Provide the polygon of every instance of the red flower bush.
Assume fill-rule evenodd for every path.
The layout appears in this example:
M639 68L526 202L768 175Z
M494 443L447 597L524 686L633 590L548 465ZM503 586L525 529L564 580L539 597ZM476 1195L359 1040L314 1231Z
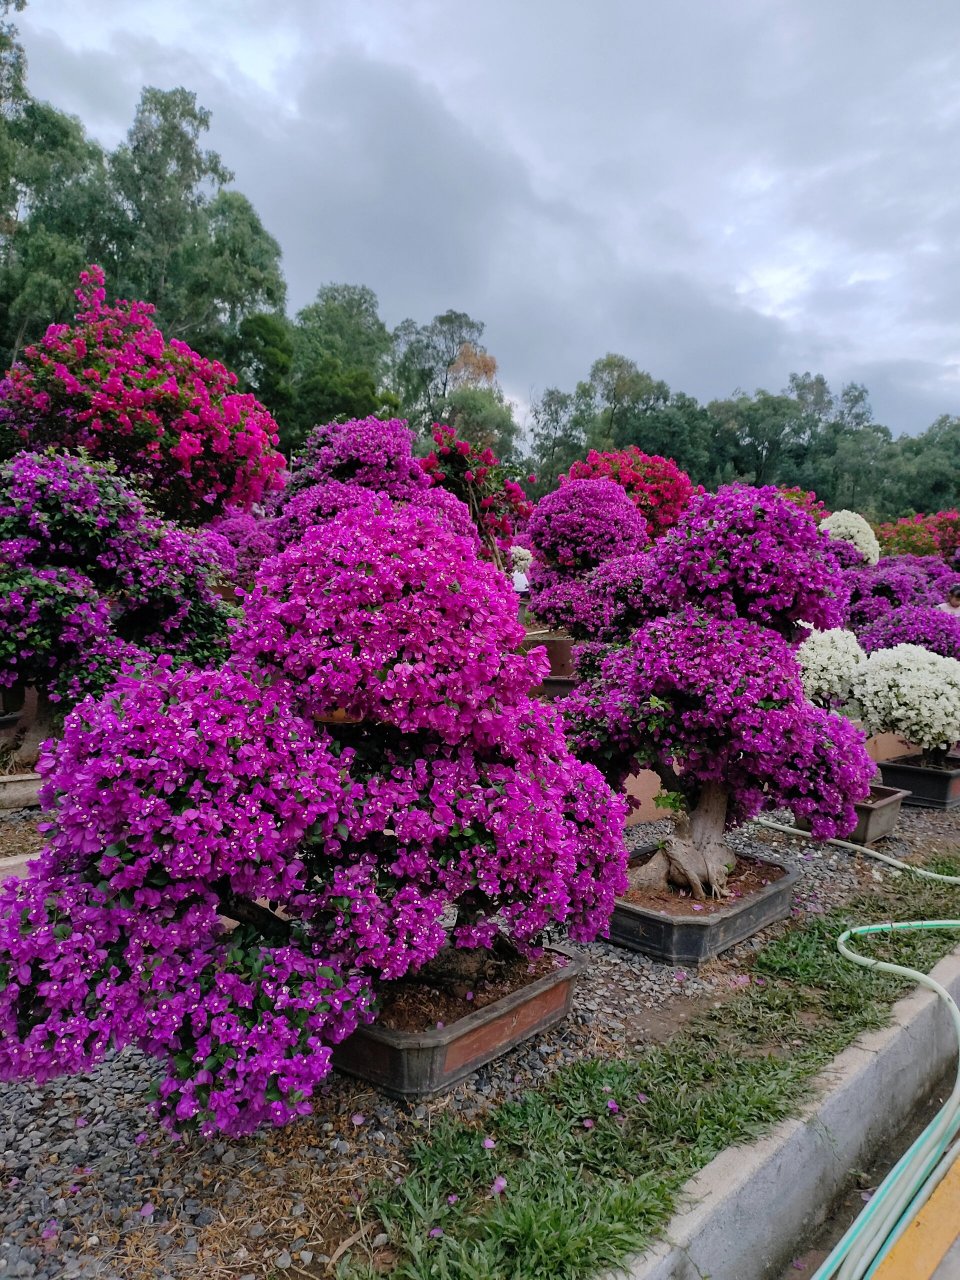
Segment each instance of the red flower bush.
M634 445L621 451L601 453L591 449L586 460L574 463L567 476L561 477L561 486L572 480L607 478L614 481L625 490L646 521L650 538L657 538L674 524L694 493L698 491L686 473L681 470L673 460L654 455L647 455Z
M818 524L830 514L823 501L819 499L814 491L805 490L798 486L781 486L777 488L782 497L806 513Z
M953 510L927 515L921 514L878 525L875 530L883 556L908 554L919 556L937 556L949 562L953 561L960 549L960 512Z
M488 447L482 448L458 437L455 428L444 424L434 424L433 437L436 448L421 463L432 484L443 487L466 505L491 559L503 568L502 550L509 546L513 536L529 517L533 508L512 469L498 459Z
M82 305L73 325L51 325L41 342L27 348L0 388L0 458L27 449L86 450L92 459L112 459L123 474L138 478L163 513L186 522L202 523L230 504L246 509L283 484L284 459L277 451L277 424L254 396L235 392L236 377L220 364L205 359L180 340L166 340L152 318L154 307L141 301L106 304L103 272L96 266L82 273L77 296Z

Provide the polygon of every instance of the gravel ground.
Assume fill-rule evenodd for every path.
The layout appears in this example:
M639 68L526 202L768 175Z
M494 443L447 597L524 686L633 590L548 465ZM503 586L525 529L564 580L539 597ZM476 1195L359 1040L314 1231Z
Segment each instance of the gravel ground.
M114 1057L88 1076L49 1083L0 1086L0 1278L168 1280L199 1276L215 1280L254 1280L279 1273L315 1277L331 1275L330 1262L354 1244L376 1252L387 1244L357 1213L362 1189L373 1178L401 1178L406 1146L450 1110L479 1126L488 1107L537 1086L560 1065L590 1056L619 1053L644 1040L665 1038L695 1010L750 982L749 962L770 931L691 973L599 942L584 949L591 961L578 985L573 1016L553 1030L476 1073L445 1097L414 1105L388 1100L359 1083L337 1076L320 1099L314 1116L288 1129L230 1142L171 1141L160 1133L144 1101L151 1065L133 1050ZM887 874L875 864L826 846L813 845L752 828L733 837L739 851L768 853L802 869L794 915L824 912ZM960 815L905 809L898 834L882 846L896 857L955 848L960 841ZM0 818L0 846L7 856L32 849L34 814L2 814ZM634 828L629 837L638 843L663 829L660 824Z

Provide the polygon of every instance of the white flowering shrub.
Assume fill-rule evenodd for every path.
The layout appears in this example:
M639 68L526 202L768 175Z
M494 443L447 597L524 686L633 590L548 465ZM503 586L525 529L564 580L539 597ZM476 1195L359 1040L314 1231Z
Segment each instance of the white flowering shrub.
M527 574L532 560L532 554L531 550L525 547L517 545L512 545L510 549L512 571Z
M857 513L846 509L842 509L833 513L820 522L820 530L827 533L833 540L850 543L860 554L866 563L872 565L877 563L880 557L880 546L875 534L866 520Z
M928 753L946 750L960 740L960 660L935 654L916 645L900 644L890 649L879 650L868 656L858 669L853 692L861 720L870 733L893 732Z
M803 687L808 699L816 705L826 709L841 709L850 703L861 665L866 661L866 655L852 632L839 628L822 631L811 631L808 638L798 647L797 657L800 664Z

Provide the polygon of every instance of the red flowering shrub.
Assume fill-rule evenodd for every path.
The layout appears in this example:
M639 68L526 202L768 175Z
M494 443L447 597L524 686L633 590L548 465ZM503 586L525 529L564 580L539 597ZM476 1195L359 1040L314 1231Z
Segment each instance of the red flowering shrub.
M818 498L814 491L805 490L798 486L781 486L777 488L781 496L806 513L818 524L830 514L823 501Z
M27 448L85 449L92 459L112 459L123 474L138 478L163 513L186 522L203 522L228 505L247 508L283 484L284 459L276 450L278 428L266 409L252 395L235 392L236 377L218 363L204 359L180 340L166 340L152 318L154 307L141 301L106 304L103 271L93 266L82 274L77 296L82 306L73 324L51 325L41 342L27 348L0 388L0 459Z
M434 423L433 436L436 447L421 463L432 484L442 486L467 506L489 556L502 568L504 564L502 550L508 547L513 536L529 517L533 509L512 469L498 459L489 448L480 448L468 441L459 439L454 427Z
M927 515L917 515L878 525L875 530L883 556L908 554L920 556L937 556L949 562L953 561L960 547L960 512L953 510Z
M589 452L586 461L574 462L567 476L560 477L561 485L573 480L606 478L614 481L625 490L646 521L650 538L657 538L674 524L694 493L698 491L686 473L681 470L673 460L654 455L647 455L634 445L617 452Z

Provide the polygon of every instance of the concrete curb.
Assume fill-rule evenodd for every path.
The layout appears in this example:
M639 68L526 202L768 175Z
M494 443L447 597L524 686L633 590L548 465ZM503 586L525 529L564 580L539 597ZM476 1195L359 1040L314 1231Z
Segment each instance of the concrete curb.
M920 989L894 1005L892 1024L882 1031L867 1033L835 1060L819 1079L818 1095L796 1119L780 1123L765 1139L724 1151L684 1187L681 1196L690 1207L676 1215L666 1230L666 1240L607 1276L637 1280L768 1280L781 1274L803 1239L810 1236L845 1189L849 1171L866 1165L885 1141L898 1133L916 1107L925 1101L956 1057L957 1048L951 1022L936 995ZM960 946L933 969L933 976L960 1002Z

